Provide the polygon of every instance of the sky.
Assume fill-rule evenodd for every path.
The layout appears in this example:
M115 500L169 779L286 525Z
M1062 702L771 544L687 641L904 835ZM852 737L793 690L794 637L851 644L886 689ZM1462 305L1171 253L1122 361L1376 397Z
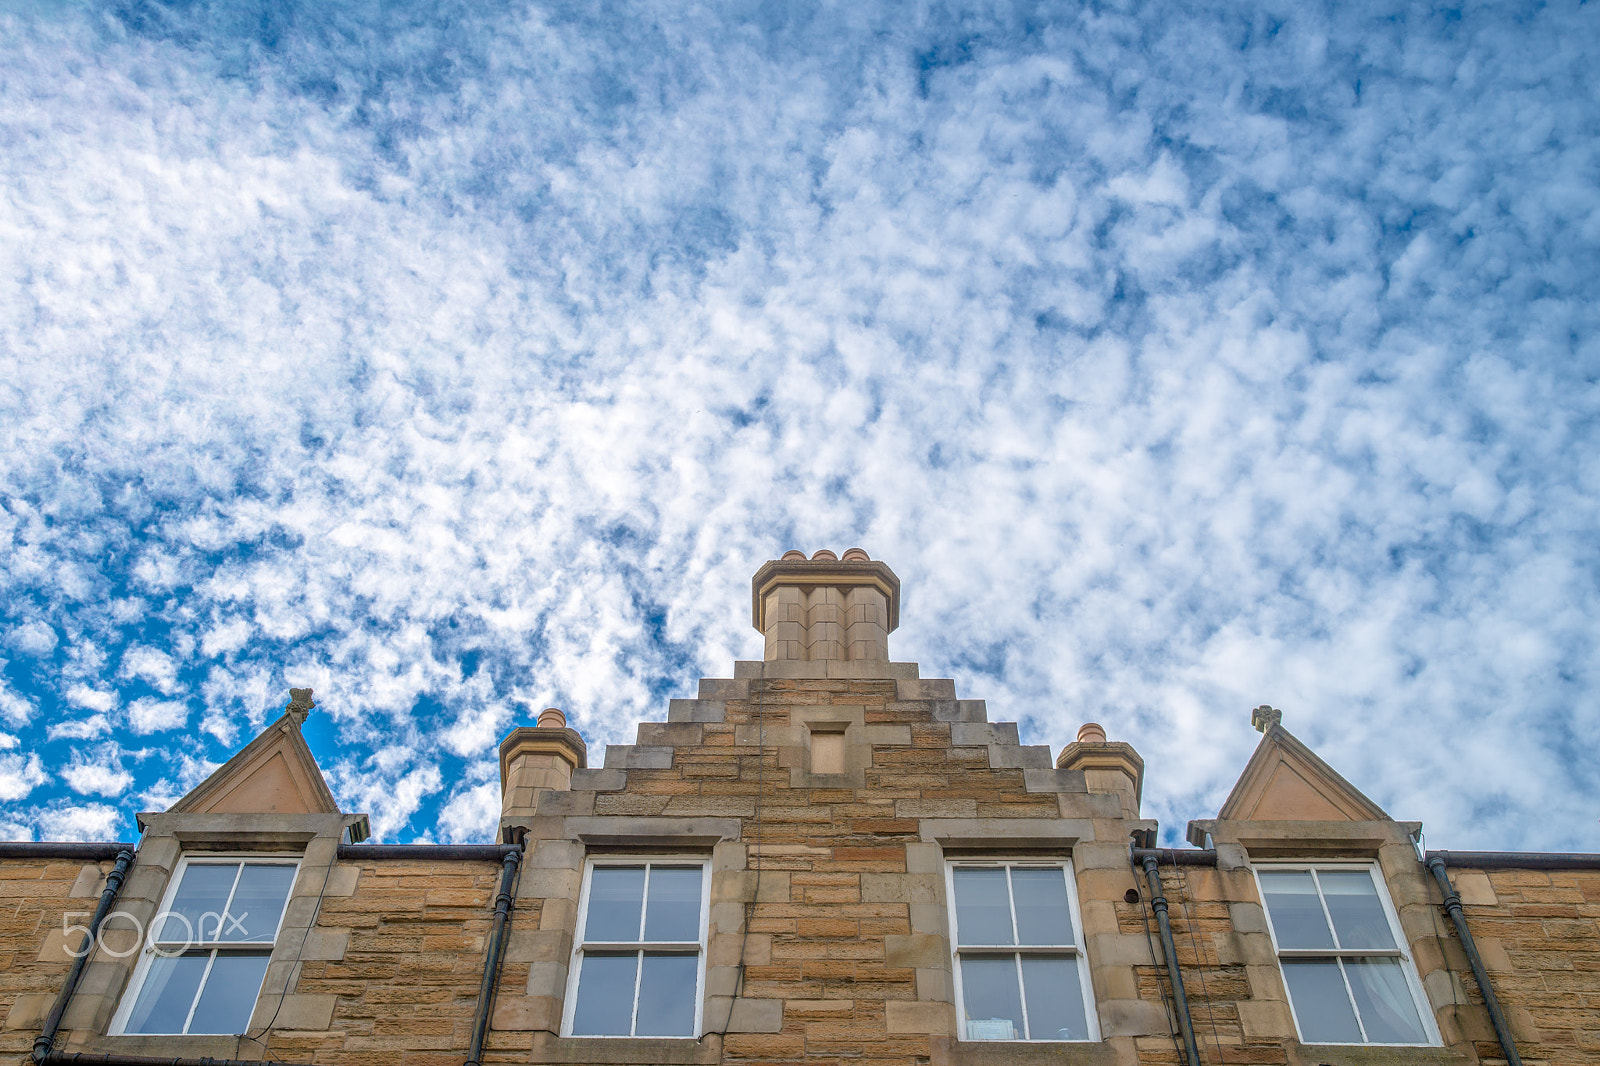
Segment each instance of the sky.
M1213 817L1255 746L1249 709L1271 703L1291 730L1396 818L1423 821L1431 848L1600 850L1600 77L1600 6L1148 2L1072 4L250 2L0 3L0 838L136 839L135 812L163 810L279 715L294 684L317 691L307 736L343 809L369 812L379 841L489 841L499 814L497 739L547 706L563 707L595 757L762 647L749 619L749 578L783 550L863 547L902 578L901 624L889 648L1056 752L1089 720L1145 757L1144 811L1176 843L1189 819Z

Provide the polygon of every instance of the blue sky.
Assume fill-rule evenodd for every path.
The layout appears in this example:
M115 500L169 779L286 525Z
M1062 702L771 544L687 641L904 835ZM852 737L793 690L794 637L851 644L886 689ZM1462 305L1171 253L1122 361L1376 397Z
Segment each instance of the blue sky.
M892 650L1057 750L1091 719L1147 758L1146 808L1169 838L1215 811L1255 744L1248 709L1262 703L1395 816L1423 820L1434 847L1600 849L1600 596L1600 78L1596 5L1012 4L977 6L782 4L21 3L0 12L0 836L129 839L135 812L169 804L280 712L290 684L314 686L322 707L307 730L337 797L387 840L488 840L499 804L494 742L545 705L563 706L596 753L761 646L748 621L748 578L785 549L862 546L895 567L907 591Z

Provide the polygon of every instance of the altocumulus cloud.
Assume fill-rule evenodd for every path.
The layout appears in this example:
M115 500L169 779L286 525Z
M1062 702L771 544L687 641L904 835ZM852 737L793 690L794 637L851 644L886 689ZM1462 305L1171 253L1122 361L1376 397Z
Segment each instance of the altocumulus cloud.
M1076 6L646 5L597 14L591 5L132 3L13 6L0 19L0 649L0 717L18 741L0 752L0 829L20 837L114 837L132 832L132 812L169 803L275 714L290 683L315 686L323 706L308 728L337 795L387 839L489 839L497 803L488 743L532 706L563 705L595 746L759 648L745 621L748 575L784 548L863 545L898 569L908 593L893 649L1056 746L1088 718L1137 743L1152 767L1146 804L1170 834L1215 809L1251 749L1247 708L1264 701L1375 799L1451 846L1596 848L1600 404L1597 17L1590 7L1131 3Z

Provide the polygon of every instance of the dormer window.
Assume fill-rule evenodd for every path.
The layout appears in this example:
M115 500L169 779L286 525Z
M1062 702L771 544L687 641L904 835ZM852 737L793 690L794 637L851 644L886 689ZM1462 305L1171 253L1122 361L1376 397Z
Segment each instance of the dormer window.
M296 859L206 858L185 858L144 941L142 956L111 1031L126 1034L245 1034L263 982L298 866Z
M1391 907L1371 865L1318 865L1310 866L1259 866L1256 872L1296 1023L1304 1043L1417 1045L1436 1042L1426 1022L1419 983Z

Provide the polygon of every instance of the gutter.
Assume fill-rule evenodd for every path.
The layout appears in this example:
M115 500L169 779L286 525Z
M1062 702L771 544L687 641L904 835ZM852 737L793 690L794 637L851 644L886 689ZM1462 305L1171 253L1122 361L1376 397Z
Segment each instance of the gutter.
M135 843L107 842L64 842L45 841L41 842L0 842L0 860L13 859L63 859L89 861L106 861L116 859L122 851L133 852L136 848Z
M47 1016L41 1034L35 1039L32 1054L33 1062L42 1064L50 1055L65 1012L79 982L102 924L105 920L134 860L133 846L117 845L116 864L107 876L106 884L76 956L73 960L66 980Z
M1188 1066L1200 1066L1200 1059L1188 1003L1179 966L1176 957L1176 949L1168 914L1168 904L1163 894L1158 862L1163 853L1174 854L1198 854L1202 853L1172 852L1168 849L1141 849L1133 849L1133 861L1142 866L1148 881L1152 908L1155 913L1162 941L1167 973L1173 992L1179 1025L1185 1046ZM1210 852L1211 862L1215 863L1215 852Z
M1434 860L1455 868L1489 869L1524 869L1539 870L1600 869L1600 854L1580 853L1427 851L1424 862L1431 867Z

